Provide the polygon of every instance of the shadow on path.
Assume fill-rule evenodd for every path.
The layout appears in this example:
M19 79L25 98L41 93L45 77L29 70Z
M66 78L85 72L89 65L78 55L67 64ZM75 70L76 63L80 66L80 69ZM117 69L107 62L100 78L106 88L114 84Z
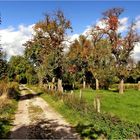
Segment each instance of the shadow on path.
M19 100L25 100L34 98L41 95L42 94L44 93L40 92L35 94L30 93L25 95L20 95Z
M19 135L12 138L16 139L20 139L18 138L27 139L25 138L32 139L79 139L76 132L75 132L74 128L69 126L58 124L57 121L53 120L41 120L37 122L28 126L23 126L19 128L12 132L13 134L16 133L14 134L19 134ZM24 135L24 131L28 132L27 133L27 135ZM22 131L22 135L21 133Z
M20 85L20 87L19 87L20 91L24 91L26 93L27 92L28 94L21 95L19 96L19 100L27 100L27 99L31 99L35 97L40 96L41 94L44 94L42 92L39 92L39 93L30 93L30 89L25 86L25 85ZM29 93L28 92L29 92Z

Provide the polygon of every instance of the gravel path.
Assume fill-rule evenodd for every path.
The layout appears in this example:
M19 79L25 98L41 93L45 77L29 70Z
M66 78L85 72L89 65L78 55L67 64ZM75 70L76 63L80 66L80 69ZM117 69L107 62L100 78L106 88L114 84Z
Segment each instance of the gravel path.
M10 138L15 139L61 139L80 139L78 135L75 131L75 130L69 123L65 121L63 117L52 109L43 99L35 95L37 94L33 92L33 91L23 86L20 87L22 96L21 95L21 100L19 101L17 113L16 113L14 122L13 123L14 127L12 128Z

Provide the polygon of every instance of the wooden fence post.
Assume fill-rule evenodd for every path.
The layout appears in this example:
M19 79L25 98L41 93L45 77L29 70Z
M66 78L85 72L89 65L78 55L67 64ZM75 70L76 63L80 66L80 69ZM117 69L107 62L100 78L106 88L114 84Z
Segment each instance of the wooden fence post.
M140 81L138 81L138 91L140 91Z
M87 82L83 81L83 89L87 88L86 87L86 83Z
M98 97L95 97L94 102L93 102L95 110L99 113L101 112L100 107L101 107L100 100Z
M96 100L97 110L97 112L100 113L100 99L98 97Z
M62 80L58 79L58 92L59 92L63 93Z

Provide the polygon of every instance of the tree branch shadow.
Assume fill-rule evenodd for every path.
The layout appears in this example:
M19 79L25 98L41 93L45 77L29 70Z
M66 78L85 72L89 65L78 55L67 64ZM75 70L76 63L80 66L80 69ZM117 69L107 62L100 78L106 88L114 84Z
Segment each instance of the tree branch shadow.
M11 131L11 135L12 137L10 138L17 139L22 139L20 138L27 139L25 138L32 139L80 139L77 134L74 127L72 127L65 125L59 124L56 120L50 119L52 120L41 120L28 126L23 126L19 128L12 132Z
M25 95L20 95L19 100L20 101L34 98L41 95L42 94L44 93L42 92L41 92L34 94L30 93Z

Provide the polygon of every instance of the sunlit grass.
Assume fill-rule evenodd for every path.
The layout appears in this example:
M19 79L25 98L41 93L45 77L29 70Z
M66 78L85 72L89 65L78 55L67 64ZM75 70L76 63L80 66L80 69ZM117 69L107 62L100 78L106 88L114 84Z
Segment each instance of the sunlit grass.
M109 139L121 139L132 138L136 136L139 136L139 121L140 111L139 104L140 106L139 100L140 94L138 91L134 90L129 90L124 93L124 95L121 95L116 92L104 90L100 90L96 91L91 89L86 89L82 90L82 97L85 100L81 99L84 101L86 100L86 105L89 105L90 109L87 113L85 110L78 111L76 108L80 105L81 108L83 104L79 104L79 101L75 102L72 98L72 101L68 100L63 100L56 95L55 96L50 93L45 92L40 96L46 101L58 112L69 122L73 125L74 125L78 133L84 138L99 138L103 136L103 138L105 137ZM95 113L95 110L92 111L94 98L98 96L100 98L101 102L101 113ZM76 98L80 98L80 90L76 90L72 93L70 92L66 92L63 94L74 94L75 99ZM74 104L75 108L73 108L73 105L67 103L69 102L69 101ZM36 87L35 89L40 92L40 89Z
M140 91L135 90L133 89L129 89L125 91L123 95L122 95L117 92L106 90L98 90L98 91L91 89L82 89L82 97L86 100L87 104L93 104L94 98L97 96L99 96L101 103L101 112L103 113L107 113L111 115L112 116L116 116L120 118L122 120L128 121L136 123L139 123L140 121ZM43 94L42 97L52 104L52 106L55 106L56 102L48 96L50 95ZM73 93L76 96L80 98L80 90L74 90ZM40 89L36 87L32 87L33 89L38 91L38 92L42 91ZM62 103L57 101L58 103L56 106L61 106ZM67 92L64 94L71 94L71 92ZM64 109L65 110L63 107L62 111L62 113ZM58 108L60 107L55 107ZM60 108L59 111L61 110Z
M125 91L123 95L121 95L117 92L110 91L104 90L98 90L98 91L90 89L85 89L83 90L82 91L82 96L86 99L87 103L92 104L93 104L93 99L94 101L95 96L99 96L100 97L101 105L101 110L102 112L106 112L112 115L115 115L124 120L125 120L138 123L140 122L140 92L136 90L130 90L130 89ZM79 96L80 91L79 90L75 90L74 93L77 96Z

